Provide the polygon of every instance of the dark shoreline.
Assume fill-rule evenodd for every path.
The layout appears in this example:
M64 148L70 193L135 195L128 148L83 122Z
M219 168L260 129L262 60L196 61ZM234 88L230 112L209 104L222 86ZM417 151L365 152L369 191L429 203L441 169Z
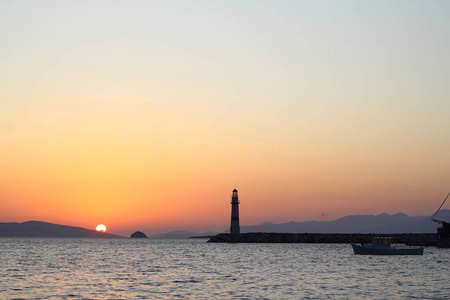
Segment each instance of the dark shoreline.
M378 236L393 237L393 243L411 245L425 245L432 246L436 245L437 239L437 234L433 233L409 234L337 234L315 233L271 233L257 232L259 233L227 234L219 234L207 241L209 242L222 243L371 243L373 237Z

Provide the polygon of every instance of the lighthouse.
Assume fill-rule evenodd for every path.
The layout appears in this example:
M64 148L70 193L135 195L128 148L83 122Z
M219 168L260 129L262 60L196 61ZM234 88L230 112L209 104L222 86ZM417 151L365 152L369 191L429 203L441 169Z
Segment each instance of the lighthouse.
M233 234L240 234L239 215L239 207L238 192L235 188L232 193L232 198L231 203L232 207L231 214L231 220L230 233Z

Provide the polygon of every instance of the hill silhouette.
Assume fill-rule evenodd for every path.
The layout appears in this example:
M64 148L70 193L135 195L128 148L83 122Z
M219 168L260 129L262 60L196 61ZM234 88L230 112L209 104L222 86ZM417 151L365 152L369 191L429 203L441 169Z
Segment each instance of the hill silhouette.
M343 217L333 221L321 221L293 222L277 224L266 222L259 225L249 226L241 226L241 233L256 232L300 233L386 233L436 233L439 225L431 220L431 216L417 216L411 217L403 213L399 213L392 215L385 213L378 215L352 215ZM450 210L446 209L439 212L436 216L437 219L446 220L450 220Z
M85 229L85 228L61 225L38 221L26 221L28 222L18 223L14 222L10 223L0 223L0 237L49 237L72 238L122 238L119 236L102 232L98 232L94 230Z
M276 224L269 222L265 222L258 225L246 226L241 226L241 233L257 232L292 233L347 233L349 234L356 233L395 234L426 233L436 233L437 229L440 225L432 221L430 216L415 216L411 217L401 212L391 215L384 213L377 215L350 215L331 221L315 221L297 222L293 221L285 223ZM211 232L203 233L178 230L154 235L149 238L164 239L173 239L216 235ZM435 217L440 220L450 220L450 210L444 208ZM230 232L225 230L224 233Z

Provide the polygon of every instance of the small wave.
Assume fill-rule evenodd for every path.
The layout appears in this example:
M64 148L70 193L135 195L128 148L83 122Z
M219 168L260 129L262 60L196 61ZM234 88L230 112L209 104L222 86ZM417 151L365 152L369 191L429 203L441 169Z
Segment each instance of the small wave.
M176 280L172 282L174 283L198 283L202 282L194 279L190 279L192 280Z

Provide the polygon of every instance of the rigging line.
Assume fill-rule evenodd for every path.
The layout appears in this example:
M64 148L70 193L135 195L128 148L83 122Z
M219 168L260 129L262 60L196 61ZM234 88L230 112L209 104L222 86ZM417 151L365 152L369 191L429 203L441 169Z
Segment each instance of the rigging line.
M434 217L440 210L441 208L444 204L449 196L450 196L450 191L449 193L442 203L438 209L432 217L431 219L436 222L436 221L440 222L439 220L435 220Z

